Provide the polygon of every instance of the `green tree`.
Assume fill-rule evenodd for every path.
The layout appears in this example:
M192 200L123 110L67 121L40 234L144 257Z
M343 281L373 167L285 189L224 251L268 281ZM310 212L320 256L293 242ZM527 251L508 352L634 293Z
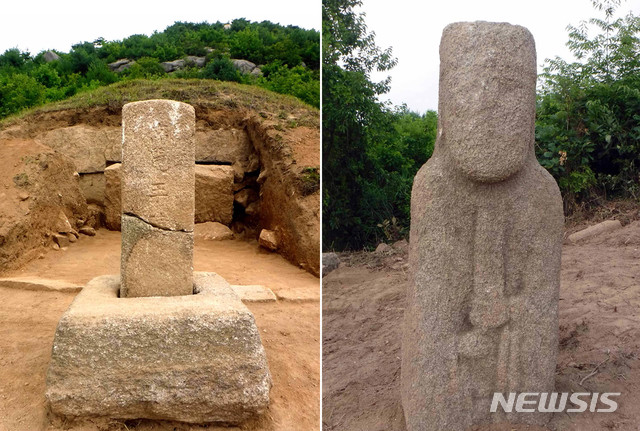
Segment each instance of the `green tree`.
M323 239L326 248L359 248L375 240L377 225L393 217L394 208L380 205L381 189L375 184L384 179L374 168L380 165L369 150L384 119L384 107L376 98L389 90L390 78L374 83L369 76L373 70L384 71L393 67L396 62L390 48L382 50L375 43L375 34L367 30L363 14L353 10L362 4L360 0L323 0L322 15L323 79Z
M638 189L640 158L640 31L640 18L631 14L614 20L615 10L620 4L620 0L592 1L596 9L605 15L601 18L593 18L576 26L568 26L569 36L568 46L578 61L569 62L557 57L545 64L540 93L539 91L536 127L537 155L540 161L556 178L563 193L566 211L570 212L575 205L595 196L640 197ZM595 35L590 35L596 29Z

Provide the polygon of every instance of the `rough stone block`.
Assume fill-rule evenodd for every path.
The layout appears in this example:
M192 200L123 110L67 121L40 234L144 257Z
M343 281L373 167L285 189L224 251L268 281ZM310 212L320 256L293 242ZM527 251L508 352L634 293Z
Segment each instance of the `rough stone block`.
M121 224L122 207L121 198L121 164L117 163L107 167L104 172L104 179L105 183L104 198L105 223L107 228L111 230L121 230Z
M48 132L39 138L42 143L72 159L78 173L88 173L103 172L106 166L105 149L108 145L103 133L98 129L83 125L78 125L69 127L55 129Z
M133 216L122 214L122 233L121 267L122 287L121 293L123 297L189 295L193 293L192 273L193 269L193 232L174 231L157 228Z
M91 203L99 205L104 205L105 193L105 178L102 172L92 173L80 174L79 179L79 185L87 203Z
M196 142L195 157L197 162L210 162L225 163L246 162L253 150L252 145L247 134L244 130L236 129L218 129L216 130L206 129L196 131Z
M218 222L227 225L232 222L234 197L233 190L234 174L232 166L195 165L195 223L212 222Z
M268 405L271 382L265 353L253 315L241 302L225 280L213 273L193 273L195 295L173 297L118 298L119 277L114 275L97 277L90 282L75 299L58 324L47 379L46 399L54 413L65 416L101 416L125 419L144 418L174 420L193 423L220 422L236 424L263 412Z
M207 222L203 223L199 223L195 225L194 233L194 237L197 239L217 241L230 240L234 238L234 234L232 230L228 227L220 223L216 222Z

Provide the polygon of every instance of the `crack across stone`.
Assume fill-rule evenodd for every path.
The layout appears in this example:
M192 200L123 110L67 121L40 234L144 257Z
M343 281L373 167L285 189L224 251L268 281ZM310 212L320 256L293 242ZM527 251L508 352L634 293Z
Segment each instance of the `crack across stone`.
M130 212L123 212L123 215L129 216L135 218L136 218L154 228L170 232L177 232L192 233L193 231L194 230L180 229L173 229L161 226L149 221L138 215L134 213Z

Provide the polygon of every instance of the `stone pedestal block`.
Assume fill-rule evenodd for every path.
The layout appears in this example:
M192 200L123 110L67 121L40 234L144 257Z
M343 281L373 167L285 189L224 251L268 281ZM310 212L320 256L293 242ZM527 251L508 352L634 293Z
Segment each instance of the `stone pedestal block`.
M242 303L225 280L216 274L195 272L193 276L195 295L171 297L119 298L118 294L120 286L119 277L115 275L96 277L84 288L61 319L57 327L47 379L46 398L53 412L65 416L104 416L124 419L142 418L174 420L193 423L220 422L236 424L262 412L267 408L271 383L265 353L253 315Z

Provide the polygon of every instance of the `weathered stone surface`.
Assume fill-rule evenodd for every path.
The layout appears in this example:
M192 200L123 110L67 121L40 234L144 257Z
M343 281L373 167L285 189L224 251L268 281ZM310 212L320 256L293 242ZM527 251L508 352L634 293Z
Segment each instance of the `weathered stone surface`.
M60 248L67 247L70 245L70 241L68 236L65 234L53 234L52 238L53 238L54 243L58 245Z
M568 238L570 242L576 242L594 237L595 236L622 228L622 223L618 220L607 220L579 231L572 234Z
M79 181L80 188L87 202L100 205L104 205L105 191L105 179L103 173L98 173L80 174Z
M259 200L258 192L254 189L250 188L245 188L234 194L234 200L240 205L246 209L250 204L255 202Z
M207 222L203 223L199 223L195 225L194 235L196 239L219 241L224 240L229 240L234 238L234 234L229 227L217 222Z
M339 257L336 253L332 252L322 253L322 273L324 277L331 272L339 267L340 261Z
M120 59L114 62L108 64L108 67L114 72L118 73L123 71L131 67L136 63L135 60L131 60L126 58L124 59Z
M152 225L163 229L187 231L193 232L194 218L194 146L195 112L193 107L184 103L166 100L149 100L140 102L129 103L123 107L123 161L121 169L122 181L122 211L126 214L133 214Z
M50 50L43 54L43 59L44 57L45 62L49 63L60 59L59 55L54 52Z
M107 144L103 137L103 133L97 129L82 124L74 126L54 129L39 137L39 140L45 145L70 158L73 162L78 173L88 173L103 172L106 166L105 149Z
M121 198L121 164L118 163L107 167L104 172L105 187L104 196L105 222L106 227L111 230L120 230L121 228L122 205Z
M121 270L122 284L121 295L125 297L188 295L193 293L192 273L193 269L193 232L174 231L157 228L138 218L123 213L122 218L122 233Z
M195 113L193 107L184 103L166 100L150 100L126 104L123 108L123 161L121 169L122 213L121 293L124 297L188 295L192 294L194 202L194 145Z
M187 65L191 65L200 68L204 67L206 62L206 57L192 56L186 56L185 59Z
M71 225L65 213L61 210L60 210L56 219L54 227L55 231L62 234L70 232L73 230Z
M278 237L276 232L266 229L262 229L259 236L259 245L267 249L274 251L278 249Z
M79 292L84 287L73 283L65 281L26 276L27 277L14 277L0 278L0 286L32 291L51 291L74 292Z
M274 302L277 300L275 295L272 290L262 285L230 285L233 290L243 302Z
M164 419L195 423L214 422L238 423L264 411L268 405L271 382L264 349L252 314L242 303L224 279L212 273L194 273L195 295L175 297L118 298L119 276L102 276L94 279L80 292L57 326L47 378L46 399L54 413L66 416L103 416L119 418L139 418Z
M160 63L166 73L170 73L184 68L186 63L185 60L181 59L176 59L178 60L169 61Z
M500 422L543 424L549 419L549 413L489 413L493 392L553 392L558 340L558 293L563 221L562 200L555 180L537 163L534 153L534 131L536 68L534 39L525 28L502 23L454 23L444 29L440 49L439 132L433 157L420 169L414 181L411 206L410 273L402 351L402 402L408 430L466 429L473 425Z
M243 74L248 74L252 72L256 67L256 64L244 59L231 59L233 66Z
M84 226L79 229L79 233L88 236L95 236L96 234L96 232L94 228L89 226Z
M235 163L239 161L242 165L246 164L253 150L251 143L246 132L243 130L233 128L231 129L222 129L210 130L212 129L198 130L196 133L196 142L195 157L197 162Z
M198 223L213 221L228 225L232 220L233 214L233 205L234 197L233 192L234 172L232 166L200 165L195 165L195 222Z
M122 162L122 127L106 127L99 130L101 132L95 137L102 142L105 149L105 158L107 162Z

